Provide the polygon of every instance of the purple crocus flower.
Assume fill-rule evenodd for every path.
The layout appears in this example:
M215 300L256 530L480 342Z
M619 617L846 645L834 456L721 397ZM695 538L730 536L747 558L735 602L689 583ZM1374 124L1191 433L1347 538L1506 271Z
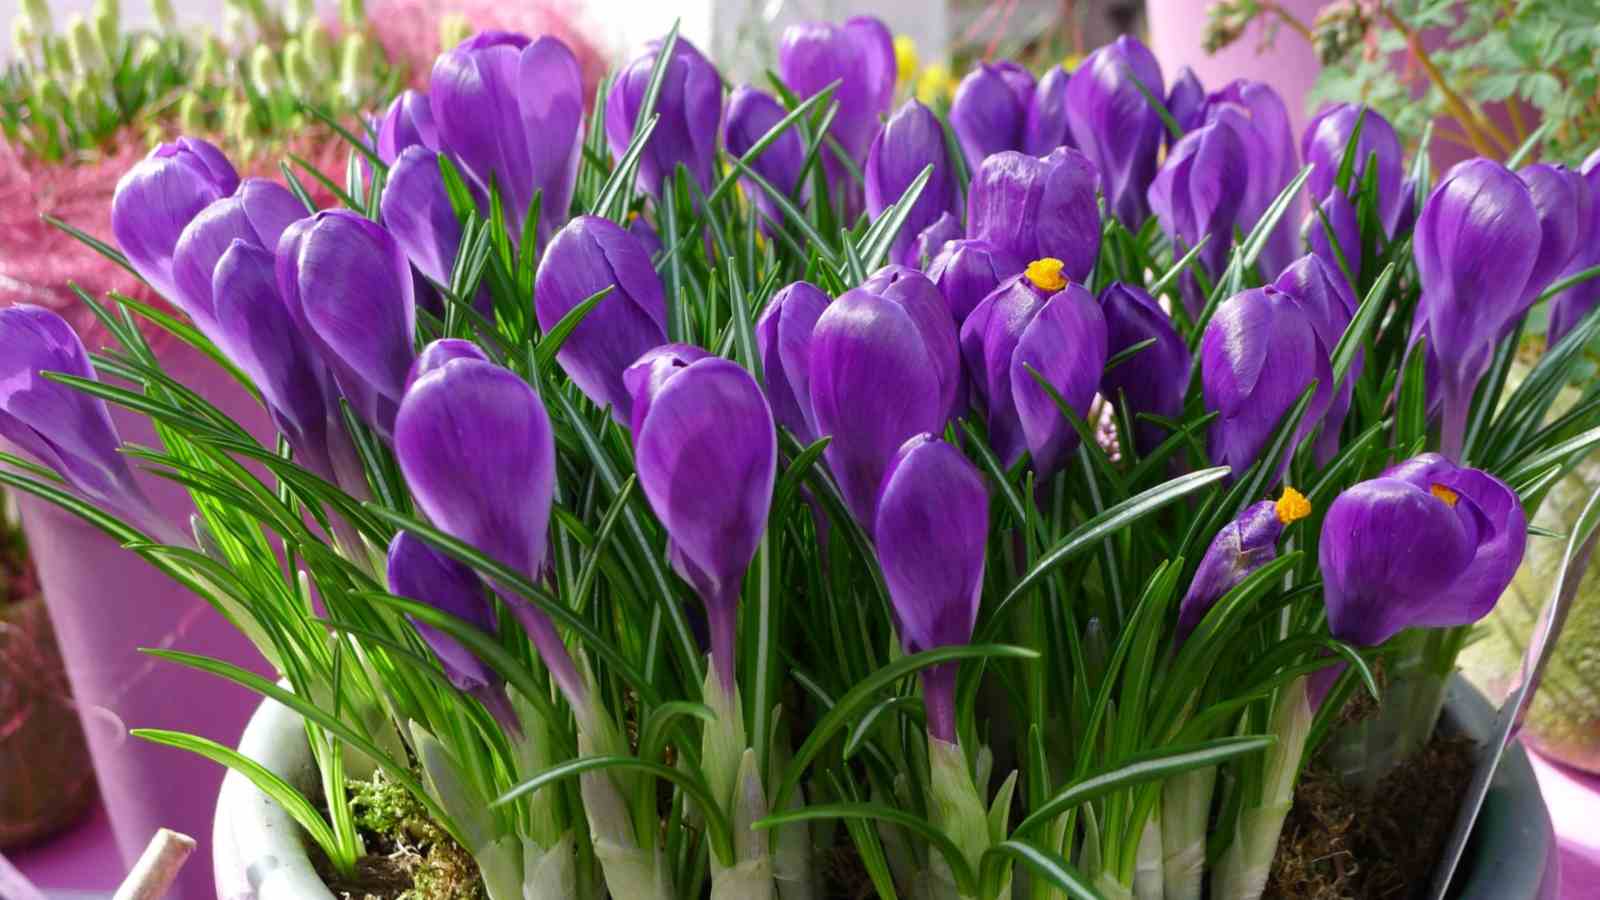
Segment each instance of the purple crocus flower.
M1333 191L1320 202L1318 210L1308 215L1302 230L1303 236L1312 253L1323 261L1330 271L1337 272L1343 281L1345 271L1359 285L1362 264L1363 248L1359 225L1358 212L1351 200L1341 192Z
M723 128L723 143L728 154L741 158L786 117L788 111L772 96L746 84L733 91ZM747 165L770 185L798 204L803 198L804 190L800 180L806 157L806 147L796 127L784 131L765 149ZM763 217L764 228L783 221L783 214L766 189L746 177L741 184Z
M407 532L401 531L390 542L387 554L387 573L389 588L394 594L421 602L466 621L485 633L493 634L497 628L494 611L485 594L483 582L471 568L448 556ZM520 723L504 691L504 679L455 638L443 631L411 617L410 622L438 660L447 679L458 689L478 699L503 726L518 732Z
M817 429L811 403L810 372L812 339L817 323L830 301L827 294L808 282L795 282L778 291L771 299L756 322L755 335L770 404L777 423L792 433L800 443L808 445L817 439Z
M1566 270L1585 242L1592 242L1597 238L1590 230L1593 202L1589 186L1583 175L1562 165L1541 163L1525 167L1517 173L1526 186L1537 214L1541 235L1538 255L1523 293L1521 311L1525 312L1545 289L1553 283L1560 273Z
M1067 93L1072 75L1057 64L1049 70L1039 80L1030 102L1020 144L1016 149L1033 156L1044 156L1063 146L1076 147L1069 126Z
M74 489L92 501L130 519L159 537L165 538L162 524L135 480L125 457L119 452L122 441L103 400L72 387L43 377L42 372L58 372L84 379L99 380L79 337L57 313L37 306L20 304L0 310L0 436L61 476Z
M238 175L221 151L211 144L196 138L183 137L174 142L160 145L119 179L112 201L111 224L114 237L136 272L163 296L171 300L178 294L173 273L174 255L180 235L191 220L214 201L232 195L240 184Z
M1252 504L1217 533L1203 556L1180 606L1176 640L1179 645L1186 641L1216 602L1251 574L1277 557L1277 544L1285 527L1309 515L1312 511L1309 501L1297 490L1286 486L1280 499Z
M928 266L927 274L944 297L957 326L961 325L981 301L1007 280L1023 271L1024 264L1005 250L986 240L976 239L961 239L948 242Z
M948 242L962 237L964 233L963 225L954 214L947 212L942 214L931 224L927 226L917 235L914 250L916 265L926 268Z
M404 150L391 165L380 206L383 223L418 272L435 284L449 288L462 237L462 226L446 191L437 153L422 146L413 146ZM483 294L477 304L481 312L489 313L489 296Z
M285 231L275 251L278 287L300 332L309 338L357 415L386 438L391 437L396 410L404 392L407 374L413 360L416 319L411 266L394 238L382 227L350 210L331 210L297 222Z
M1160 98L1166 95L1159 64L1147 47L1131 36L1123 36L1091 53L1074 74L1067 92L1069 124L1076 146L1084 152L1100 174L1111 213L1131 231L1137 231L1149 214L1146 196L1155 172L1165 126L1146 96Z
M1168 428L1138 417L1146 413L1173 419L1181 417L1191 364L1191 355L1187 344L1176 332L1169 317L1156 300L1140 287L1119 282L1108 285L1100 294L1098 300L1106 322L1108 355L1114 355L1147 340L1156 341L1115 367L1104 372L1099 391L1112 402L1126 405L1125 411L1129 420L1134 422L1133 444L1140 454L1148 454L1161 444L1168 434Z
M1197 259L1214 281L1222 274L1240 217L1250 177L1247 144L1227 117L1219 121L1206 122L1188 133L1172 147L1149 189L1149 201L1164 233L1173 241L1175 254L1180 257L1203 239L1208 239ZM1199 315L1205 303L1195 279L1186 271L1182 278L1182 298L1191 318Z
M544 240L568 218L580 152L585 100L580 68L570 48L549 35L535 40L516 34L488 32L473 37L438 57L431 72L430 99L441 150L458 161L486 196L492 183L501 191L513 239L520 239L535 192L541 195L539 238Z
M1356 300L1340 274L1314 255L1307 255L1286 268L1274 283L1274 287L1294 300L1307 315L1324 351L1331 356L1355 314ZM1315 446L1315 459L1321 465L1332 459L1339 447L1339 431L1350 407L1354 381L1360 377L1364 355L1358 351L1346 376L1334 392L1322 421L1322 430Z
M1452 459L1459 458L1472 396L1479 378L1487 368L1494 344L1521 312L1522 301L1540 255L1541 223L1528 189L1518 176L1499 163L1479 158L1456 165L1434 190L1423 207L1414 234L1413 250L1422 289L1413 331L1427 334L1430 352L1438 359L1443 422L1442 451Z
M270 251L275 250L283 232L292 224L307 215L306 207L281 185L265 179L250 178L242 181L232 195L215 201L195 215L179 237L173 253L171 270L175 288L169 298L191 318L203 334L217 341L217 331L213 279L218 261L236 240Z
M1299 169L1297 153L1287 107L1278 93L1265 83L1239 79L1208 96L1205 115L1208 120L1226 119L1240 135L1247 149L1247 161L1250 175L1240 209L1241 230L1247 232L1254 227L1280 193L1292 181ZM1300 254L1294 223L1298 217L1286 214L1269 235L1259 259L1261 270L1272 278Z
M419 377L407 390L395 421L394 446L396 460L420 511L439 528L531 580L543 572L549 544L548 530L555 488L556 464L552 426L536 391L514 373L486 361L466 357L451 359ZM532 639L553 678L575 707L587 708L587 689L554 627L544 613L501 585L494 585Z
M776 440L772 414L757 382L749 372L730 360L703 356L698 359L683 357L656 362L643 360L644 377L629 378L635 411L643 409L634 426L636 465L640 486L669 536L668 557L675 571L694 588L706 606L710 626L712 666L730 696L733 690L736 610L744 576L766 530L776 471Z
M406 390L410 388L418 379L455 359L473 359L487 362L491 361L478 345L469 340L445 338L431 341L418 354L407 375Z
M1207 93L1190 66L1182 66L1174 78L1165 101L1168 112L1184 134L1199 127L1204 121ZM1174 137L1169 130L1164 137L1169 150L1182 136Z
M908 101L890 118L871 145L865 169L865 196L868 214L876 218L897 202L925 168L931 165L933 170L891 246L889 261L903 265L917 266L916 247L918 235L942 216L958 211L960 198L941 123L930 109L913 99Z
M960 82L951 104L948 119L965 156L969 170L975 170L993 153L1021 150L1036 86L1033 76L1026 68L1008 59L994 63L981 62Z
M636 238L652 260L656 259L664 252L665 248L659 234L651 224L642 216L631 216L626 229L627 233Z
M1064 279L1060 260L1046 259L1031 262L1024 275L1012 278L978 304L961 328L961 350L973 383L973 394L985 410L991 448L1007 467L1016 463L1025 448L1031 453L1033 466L1042 481L1060 467L1065 454L1077 446L1078 434L1029 369L1039 374L1080 418L1086 418L1106 364L1108 339L1106 321L1098 304L1083 286Z
M908 654L970 642L980 604L989 523L987 490L976 468L954 447L926 433L913 436L900 447L887 467L876 501L875 546L903 649ZM929 735L948 744L955 741L954 708L955 664L947 663L922 670Z
M1330 632L1338 639L1360 645L1377 645L1407 627L1446 627L1470 624L1487 615L1516 572L1525 551L1527 521L1519 499L1504 483L1482 471L1458 466L1438 454L1426 454L1393 467L1378 478L1360 483L1338 495L1326 512L1319 549Z
M1387 119L1370 107L1349 102L1326 107L1313 118L1302 135L1300 147L1306 163L1313 167L1306 186L1310 197L1319 202L1336 192L1336 178L1358 121L1361 129L1356 149L1351 187L1351 195L1365 178L1368 165L1376 161L1376 186L1380 217L1387 233L1393 235L1403 203L1402 189L1404 159L1398 136Z
M1547 342L1552 347L1582 321L1600 302L1600 279L1593 279L1567 289L1553 298L1550 303ZM1563 278L1575 275L1600 264L1600 150L1596 150L1579 166L1590 193L1589 218L1585 226L1587 237L1561 276Z
M650 404L657 392L683 369L700 360L714 358L712 354L698 346L681 343L669 343L654 348L646 352L624 370L623 381L632 399L632 414L629 424L630 432L636 435L649 411Z
M413 146L436 152L442 148L428 95L412 89L403 91L394 99L377 125L375 153L387 165L393 166L402 152Z
M921 334L940 387L940 397L950 417L957 413L962 397L962 372L957 330L951 318L948 305L936 286L921 272L905 266L890 265L880 269L863 282L859 289L878 295L899 305L911 316Z
M722 82L716 69L687 38L679 36L673 45L672 57L667 63L653 113L659 118L640 159L638 178L645 191L659 197L663 181L673 174L679 165L684 166L706 195L711 191L718 128L722 118ZM618 73L607 98L605 114L607 140L614 156L620 159L630 147L663 41L654 40Z
M1241 292L1219 305L1200 342L1201 372L1205 408L1221 414L1210 427L1209 454L1213 462L1230 466L1234 479L1244 474L1260 457L1275 430L1313 378L1317 383L1313 398L1280 462L1274 480L1280 478L1295 450L1318 423L1330 405L1332 374L1328 356L1311 318L1294 297L1271 286Z
M666 342L666 306L662 284L643 245L614 222L594 216L579 216L567 224L549 244L536 275L534 304L540 328L552 329L569 311L602 290L611 290L568 336L556 358L573 382L597 405L610 406L617 423L627 425L631 415L631 401L622 379L623 370L647 350Z
M880 19L869 16L856 16L841 24L814 22L788 26L781 36L778 49L778 71L782 80L802 101L816 94L836 80L841 81L833 97L839 108L828 131L855 164L862 165L881 118L889 113L894 95L897 67L892 34ZM827 149L821 156L832 183L839 184L846 177L844 168Z
M1001 152L986 159L970 183L967 209L968 237L988 241L1018 260L1060 259L1067 279L1077 281L1088 278L1099 255L1101 225L1096 190L1098 179L1095 166L1079 151L1063 147L1040 159L1015 152Z

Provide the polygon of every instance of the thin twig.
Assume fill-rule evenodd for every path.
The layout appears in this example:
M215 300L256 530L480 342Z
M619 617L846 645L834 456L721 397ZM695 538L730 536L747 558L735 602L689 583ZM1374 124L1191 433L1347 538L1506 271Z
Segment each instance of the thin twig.
M114 896L112 900L158 900L165 896L196 846L194 838L162 828L158 831Z
M1293 14L1275 2L1265 2L1260 5L1262 9L1275 13L1284 23L1288 25L1310 43L1315 44L1315 39L1311 28Z
M1451 87L1421 42L1419 35L1408 27L1391 9L1384 7L1381 12L1391 25L1404 37L1413 55L1445 99L1446 105L1472 139L1476 151L1485 156L1503 158L1515 150L1509 139L1495 126L1477 113L1472 106ZM1494 149L1499 146L1499 153Z

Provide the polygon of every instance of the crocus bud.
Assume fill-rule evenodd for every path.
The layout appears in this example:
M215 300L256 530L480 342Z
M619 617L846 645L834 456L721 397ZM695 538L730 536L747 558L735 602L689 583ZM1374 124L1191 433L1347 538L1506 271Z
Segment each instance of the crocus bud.
M21 16L30 20L35 32L39 34L50 34L53 28L52 14L48 0L22 0L21 7Z
M570 49L558 39L546 36L532 41L520 35L489 31L469 39L437 58L430 79L430 104L442 149L456 159L486 195L492 182L501 192L514 239L520 236L535 193L541 195L539 235L543 241L568 219L580 152L584 97L580 67Z
M1149 454L1168 436L1168 429L1151 421L1139 419L1140 414L1147 413L1173 419L1181 418L1191 363L1191 355L1186 343L1176 332L1169 317L1156 300L1140 287L1113 282L1101 291L1098 300L1106 322L1108 355L1114 355L1147 340L1156 341L1102 375L1100 393L1113 402L1126 405L1127 418L1134 423L1134 445L1140 454Z
M611 290L570 334L556 356L570 379L597 405L611 407L614 418L624 426L630 422L631 400L622 380L623 370L647 350L666 342L666 307L662 284L643 245L612 221L592 216L577 216L553 238L539 266L535 284L535 311L541 329L550 330L572 309L602 290Z
M362 31L350 31L340 40L339 55L340 71L337 90L345 102L353 105L362 104L375 89L375 71L376 61L372 43Z
M1472 396L1479 378L1488 367L1493 345L1521 310L1521 302L1537 262L1542 238L1539 216L1525 183L1501 164L1482 158L1461 163L1450 170L1426 201L1414 232L1413 250L1422 290L1413 330L1428 333L1429 347L1439 360L1443 423L1442 450L1448 458L1459 458Z
M1303 236L1310 249L1330 270L1339 274L1342 281L1346 272L1359 284L1362 267L1363 246L1360 232L1358 212L1353 203L1342 193L1334 190L1320 202L1318 210L1308 215L1302 230Z
M1032 74L1025 67L1005 59L996 63L980 62L961 82L950 107L949 120L965 155L969 170L975 170L993 153L1022 150L1028 117L1036 87ZM1047 153L1055 147L1041 151Z
M917 235L914 250L916 261L915 265L926 268L939 253L947 242L961 238L965 231L959 219L953 214L947 212L942 214L934 222L928 225Z
M438 155L424 146L410 146L392 160L380 207L384 224L413 265L427 278L442 286L449 286L462 236L462 226L446 192Z
M79 337L58 314L40 307L20 303L0 310L0 435L60 476L85 497L149 528L156 518L119 449L121 441L104 401L72 387L43 377L42 372L56 372L97 381L97 377Z
M315 0L289 0L285 7L284 14L284 23L287 30L293 32L298 32L317 16Z
M1547 341L1552 347L1558 342L1600 303L1600 279L1592 279L1561 292L1550 302ZM1578 250L1561 277L1575 275L1600 263L1600 151L1596 151L1579 167L1590 193L1589 217L1585 231L1590 237Z
M416 380L456 359L474 359L484 361L490 361L479 346L471 341L462 339L438 339L427 344L417 356L408 372L406 386L408 392Z
M653 260L657 259L665 249L658 233L643 216L632 216L625 230L631 235L636 238Z
M811 400L818 436L832 437L824 453L847 504L861 526L869 531L876 518L876 496L886 468L899 447L914 434L942 430L949 408L943 398L934 353L928 346L919 325L905 306L867 290L855 289L829 304L817 321L812 337L809 372Z
M967 644L971 639L981 597L989 523L987 490L975 467L957 449L929 434L917 434L901 445L888 465L876 500L875 545L902 646L908 654L945 646ZM946 742L955 741L953 663L924 669L923 680L930 736Z
M1098 178L1094 165L1080 152L1063 146L1042 159L1014 152L1001 152L988 158L974 176L969 187L967 214L967 237L988 241L1017 260L1061 259L1065 277L1076 282L1087 278L1093 269L1099 253L1101 226L1096 189Z
M387 557L388 588L396 595L419 601L464 620L490 635L496 631L495 613L485 595L483 583L474 571L407 532L401 531L390 541ZM504 679L464 645L444 631L412 618L410 622L438 660L447 679L457 688L479 699L498 721L515 729L517 717L504 690Z
M386 165L394 165L401 152L413 146L419 146L434 151L440 150L440 141L427 94L408 89L395 98L380 121L377 130L376 153Z
M305 206L284 187L267 179L249 178L241 182L232 195L213 202L196 215L180 235L173 254L172 272L176 288L170 299L188 314L202 332L215 340L217 335L213 280L217 263L236 240L270 252L275 250L284 230L307 214Z
M1206 91L1191 68L1183 65L1174 79L1165 101L1168 112L1184 134L1200 126L1204 120ZM1182 137L1173 137L1169 130L1164 138L1169 150Z
M440 529L532 580L544 570L549 543L548 530L555 488L556 466L553 432L545 408L534 389L513 373L488 361L457 357L420 376L406 392L395 421L394 454L419 509ZM549 618L520 598L496 586L532 639L559 686L577 707L588 692Z
M1157 157L1165 128L1158 113L1145 98L1145 92L1156 98L1166 96L1159 64L1147 48L1135 38L1123 36L1093 52L1074 73L1067 93L1069 124L1076 146L1083 151L1100 174L1111 213L1129 229L1136 232L1150 212L1145 195L1156 172Z
M748 85L735 89L731 97L723 130L723 143L728 154L741 158L788 114L773 96ZM803 188L800 179L806 156L806 147L797 128L789 128L747 165L770 185L792 199L797 199L796 191ZM745 191L763 217L763 224L783 222L782 212L766 190L749 179L743 179Z
M1306 184L1309 194L1315 201L1321 201L1336 190L1337 176L1358 121L1361 131L1356 148L1350 194L1354 194L1365 177L1369 163L1376 159L1376 185L1380 216L1387 233L1393 234L1403 199L1401 194L1404 171L1403 153L1398 137L1391 124L1377 110L1359 104L1341 103L1322 110L1307 126L1301 140L1301 154L1313 170Z
M810 388L810 365L812 341L817 322L830 301L828 295L810 283L796 281L775 293L756 322L755 337L764 375L770 405L776 422L789 431L804 445L817 440L817 428L812 410Z
M1538 218L1541 234L1538 256L1523 292L1521 309L1524 313L1560 273L1566 270L1584 241L1594 242L1600 237L1589 230L1593 201L1587 182L1581 174L1562 165L1539 163L1521 169L1517 174L1527 187Z
M1278 541L1285 527L1309 515L1313 509L1306 497L1291 487L1285 486L1280 500L1254 503L1217 533L1203 556L1180 606L1176 640L1180 646L1193 632L1216 602L1255 571L1276 558Z
M1058 470L1065 455L1077 446L1077 433L1037 378L1042 378L1080 418L1086 419L1107 360L1107 327L1103 312L1085 288L1064 278L1060 261L1047 258L1031 262L1024 274L1010 280L978 304L961 328L961 350L973 383L973 393L985 409L991 447L1006 466L1015 465L1025 448L1032 454L1034 468L1041 480Z
M1048 70L1039 81L1030 101L1019 150L1031 156L1045 156L1061 146L1075 146L1069 127L1067 92L1072 75L1058 65Z
M962 373L957 331L950 315L948 305L933 282L920 272L905 266L890 265L880 269L862 283L860 289L879 295L903 307L911 316L922 336L940 386L940 397L950 416L956 415L961 399Z
M1332 401L1332 372L1328 357L1309 316L1291 296L1270 286L1242 292L1219 305L1201 341L1201 373L1205 408L1220 414L1210 427L1209 453L1213 462L1232 467L1232 477L1237 478L1256 462L1282 420L1313 378L1317 383L1313 398L1280 462L1274 480L1282 475L1297 447L1319 422Z
M1449 627L1474 623L1489 613L1517 570L1525 549L1527 522L1520 500L1503 482L1479 470L1459 467L1437 454L1426 454L1393 467L1378 478L1352 486L1333 501L1324 521L1319 551L1330 632L1338 639L1360 645L1377 645L1407 627Z
M891 246L889 261L902 265L917 266L916 239L920 233L942 216L959 210L959 194L941 123L932 111L913 99L906 102L885 125L871 145L865 171L865 194L868 214L877 217L899 200L909 186L930 165L934 168Z
M1307 315L1322 347L1331 356L1347 329L1356 311L1356 300L1341 275L1314 255L1307 255L1286 268L1274 283L1274 287L1294 300ZM1339 431L1350 407L1354 382L1360 377L1364 362L1364 352L1358 351L1343 381L1336 387L1322 421L1322 430L1316 444L1315 457L1318 464L1325 464L1333 458L1339 447Z
M1207 238L1198 260L1213 280L1221 275L1240 219L1250 177L1246 145L1239 132L1227 120L1206 122L1188 133L1172 147L1150 187L1149 201L1163 231L1174 243L1174 254L1182 255ZM1200 295L1196 281L1186 271L1182 283L1183 302L1191 317L1199 316L1207 298Z
M714 65L687 39L679 35L665 69L653 113L659 118L640 159L638 178L645 191L659 197L663 180L672 175L680 164L686 168L704 195L711 191L718 127L722 117L722 81ZM614 157L621 159L631 143L663 42L656 40L618 72L607 99L605 113L606 135Z
M135 271L162 295L172 300L177 294L173 271L173 258L180 234L192 219L215 200L232 195L239 185L239 177L220 149L202 140L184 137L175 142L160 145L119 179L112 202L112 233Z
M386 439L392 436L396 411L405 389L406 377L414 356L415 304L411 267L389 231L351 211L333 209L299 221L286 230L277 247L277 278L292 316L334 374L337 385L357 415Z
M694 588L706 606L711 635L713 667L729 695L733 689L735 617L744 575L765 533L776 473L776 441L772 414L758 384L749 372L726 358L705 357L682 364L684 357L665 361L663 366L644 359L644 371L631 369L635 409L645 409L634 430L636 465L640 486L669 536L668 556L675 571Z
M300 41L306 62L322 77L332 77L337 62L331 36L328 30L320 20L313 18L306 23L300 34Z
M880 20L869 16L856 16L841 25L825 22L813 22L789 26L782 34L778 50L778 71L783 82L802 100L815 95L837 79L841 82L833 96L839 107L828 132L857 165L863 163L881 118L889 112L894 94L897 69L891 32ZM821 159L835 182L845 174L843 168L826 148Z
M636 435L649 411L650 403L660 388L683 369L700 360L713 358L712 354L698 346L681 343L669 343L654 348L646 352L624 370L623 381L632 401L632 413L629 425L630 432Z
M1248 153L1249 182L1241 202L1240 217L1243 231L1252 230L1279 194L1293 179L1299 168L1287 107L1275 90L1263 83L1239 79L1207 97L1206 120L1226 119L1240 134ZM1265 275L1274 276L1299 255L1293 216L1285 215L1269 234L1258 263Z
M1022 272L1024 263L1005 250L986 240L976 239L959 239L948 242L928 266L927 273L945 299L958 326L964 322L978 304L1008 279Z

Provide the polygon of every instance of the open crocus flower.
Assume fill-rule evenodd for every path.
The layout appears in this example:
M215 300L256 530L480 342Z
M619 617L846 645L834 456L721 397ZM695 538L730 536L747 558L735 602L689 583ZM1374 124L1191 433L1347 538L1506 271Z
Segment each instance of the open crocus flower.
M1001 151L1021 151L1028 118L1037 86L1032 73L1022 65L1009 60L994 62L980 62L961 82L951 103L949 121L965 156L969 170L976 170L988 156ZM1053 150L1054 145L1041 152Z
M638 178L642 189L659 197L662 182L683 165L705 195L711 191L718 129L722 119L722 81L714 65L689 41L680 35L675 41L671 58L666 64L655 105L656 126L640 159ZM605 114L606 135L614 157L622 158L631 144L663 42L653 41L617 74L607 98Z
M1117 366L1104 372L1100 387L1101 394L1115 403L1127 405L1127 418L1134 423L1133 443L1140 454L1149 454L1167 437L1168 429L1151 421L1139 419L1140 414L1148 413L1174 419L1181 416L1192 360L1187 344L1176 332L1167 313L1143 288L1113 282L1103 290L1098 299L1106 323L1108 355L1114 355L1147 340L1155 341Z
M1248 507L1214 537L1202 559L1180 606L1176 640L1180 645L1190 636L1216 602L1256 570L1277 557L1277 542L1287 526L1309 515L1312 510L1309 501L1294 488L1286 486L1279 500L1258 502Z
M1031 262L1024 275L1011 279L979 304L961 327L961 350L972 379L974 395L985 411L991 448L1007 467L1016 463L1026 448L1042 481L1059 468L1066 453L1077 445L1078 434L1033 373L1050 385L1079 417L1086 419L1105 367L1108 346L1106 320L1099 306L1085 288L1064 278L1060 261L1047 258Z
M947 242L927 266L927 274L944 297L956 324L960 326L981 301L1008 279L1022 272L1024 264L1004 249L987 240L977 239L959 239Z
M596 404L611 407L615 419L626 426L630 419L631 399L622 379L624 369L646 351L666 342L666 308L663 287L649 256L639 240L608 219L582 215L567 223L549 244L536 275L534 305L540 328L553 329L569 311L602 290L611 290L569 335L556 357L570 379Z
M113 235L131 265L158 293L176 302L177 289L173 272L174 256L180 235L194 217L216 200L233 195L241 181L226 157L213 145L197 138L184 137L173 143L162 144L120 178L112 201L111 222Z
M784 30L778 46L778 72L785 85L803 100L816 94L838 79L840 83L834 96L839 108L828 130L848 157L858 165L863 164L881 118L889 112L894 94L897 68L892 35L882 21L870 16L856 16L841 24L814 22L793 25ZM832 183L839 184L846 176L846 170L826 148L821 157Z
M733 694L736 613L744 576L766 529L776 472L776 440L772 415L759 385L750 373L732 361L702 354L659 353L648 354L629 370L627 379L634 392L636 464L640 486L669 535L668 557L675 571L694 588L706 607L711 636L713 668L727 694Z
M1149 214L1146 195L1156 171L1157 158L1166 129L1156 109L1146 97L1162 98L1166 94L1160 67L1153 54L1136 38L1123 36L1091 53L1073 74L1067 93L1069 123L1076 147L1082 150L1102 177L1110 212L1131 231L1137 231Z
M1096 191L1098 178L1095 167L1082 153L1062 146L1041 159L1010 151L991 155L974 174L969 189L967 212L967 237L988 241L1017 260L1030 261L1046 257L1062 260L1065 278L1076 281L1088 278L1099 255L1101 225Z
M1297 447L1319 422L1332 401L1332 373L1327 352L1310 317L1295 298L1271 286L1243 291L1219 305L1201 341L1201 373L1205 408L1221 414L1210 426L1209 453L1213 462L1230 466L1235 479L1256 462L1282 420L1314 378L1318 382L1311 402L1283 456L1275 477L1280 477Z
M1330 630L1336 638L1360 645L1376 645L1407 627L1444 627L1469 624L1487 615L1515 573L1525 550L1527 522L1520 500L1503 482L1479 470L1459 467L1441 455L1429 453L1394 466L1378 478L1355 485L1338 496L1327 511L1320 543L1320 558Z
M291 225L307 215L306 207L281 185L264 179L250 178L242 181L232 195L215 201L195 216L183 230L174 249L172 271L176 291L168 297L187 314L203 334L217 341L216 303L213 281L218 262L235 241L273 253L283 233Z
M487 196L491 184L497 186L505 200L507 217L513 238L520 239L535 192L541 194L539 237L542 243L568 217L580 151L585 97L579 65L571 50L555 37L530 38L502 32L486 32L470 38L437 59L430 76L430 103L441 149L460 162L467 174Z
M770 405L777 423L789 431L804 445L817 440L817 429L811 403L810 384L810 364L812 340L816 324L832 298L809 282L796 282L775 293L755 324L755 336Z
M959 210L959 192L940 121L933 112L913 99L908 101L886 123L870 147L865 170L865 195L868 214L876 218L900 199L912 182L930 165L934 168L891 246L889 261L902 265L917 266L917 236L943 216Z
M977 470L957 449L929 434L918 434L903 443L888 465L876 501L875 544L903 649L907 654L970 642L982 591L989 520L987 491ZM955 742L954 704L955 664L949 663L922 670L929 737L948 743Z
M742 158L774 127L784 119L788 112L772 95L745 84L735 90L730 99L722 133L724 148L729 155ZM806 158L806 148L799 129L789 127L747 165L771 186L797 202L803 200L804 188L800 181ZM783 214L767 190L748 178L741 178L744 191L764 217L763 227L769 228L783 221Z

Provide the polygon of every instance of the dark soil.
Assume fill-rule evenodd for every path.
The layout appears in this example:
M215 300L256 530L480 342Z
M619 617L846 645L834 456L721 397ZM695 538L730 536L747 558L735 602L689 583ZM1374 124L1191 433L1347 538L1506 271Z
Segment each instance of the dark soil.
M1428 886L1434 866L1450 831L1475 765L1475 744L1469 738L1438 732L1425 750L1383 779L1372 795L1342 783L1315 760L1302 772L1292 809L1284 825L1265 896L1279 900L1407 900Z
M367 852L349 875L338 873L318 846L307 843L313 865L329 889L339 900L485 900L476 864L469 854L428 818L426 811L401 787L387 781L379 773L372 781L348 783L355 821Z

